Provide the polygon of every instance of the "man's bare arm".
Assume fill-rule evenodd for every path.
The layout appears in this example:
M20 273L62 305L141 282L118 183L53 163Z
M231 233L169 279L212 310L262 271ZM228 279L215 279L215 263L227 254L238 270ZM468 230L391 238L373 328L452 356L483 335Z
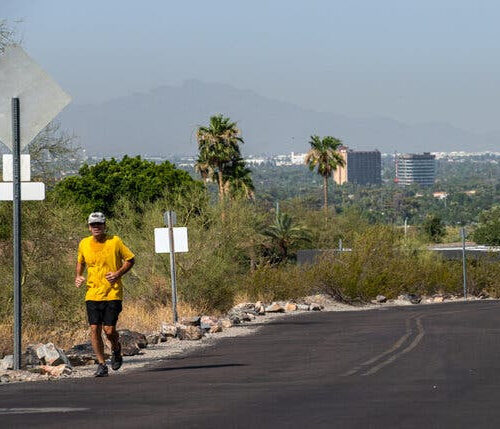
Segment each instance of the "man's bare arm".
M115 272L110 272L105 275L106 279L112 284L116 283L120 278L132 268L135 262L134 258L131 259L123 262L122 267L121 265L120 269Z
M83 283L84 285L85 280L86 280L83 274L85 267L85 263L83 262L77 262L76 267L75 285L78 289Z

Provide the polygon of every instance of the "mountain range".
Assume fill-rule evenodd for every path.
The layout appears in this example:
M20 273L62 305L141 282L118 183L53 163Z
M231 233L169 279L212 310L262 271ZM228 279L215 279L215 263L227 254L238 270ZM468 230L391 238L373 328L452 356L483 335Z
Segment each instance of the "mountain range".
M309 138L313 134L334 136L341 139L346 145L355 150L379 150L386 153L394 152L455 151L500 151L500 135L474 133L440 122L411 125L381 116L353 117L309 110L293 104L264 97L253 91L238 89L228 85L190 80L179 86L164 86L156 88L148 93L138 93L97 104L69 105L58 117L62 127L79 137L79 144L91 155L104 156L130 154L165 156L178 155L193 155L197 152L196 127L207 124L210 116L219 113L229 117L238 124L245 142L243 149L244 154L271 154L307 151Z

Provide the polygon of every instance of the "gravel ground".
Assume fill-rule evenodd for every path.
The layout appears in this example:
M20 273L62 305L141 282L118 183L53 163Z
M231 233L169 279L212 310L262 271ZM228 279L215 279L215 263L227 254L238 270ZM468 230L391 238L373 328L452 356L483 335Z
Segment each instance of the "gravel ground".
M153 345L141 350L141 354L124 358L123 366L119 371L115 372L110 369L110 375L124 373L140 368L158 361L187 354L192 351L212 346L222 338L243 336L255 334L261 329L262 325L283 317L306 312L307 311L297 311L286 313L269 313L257 317L254 321L242 323L215 334L206 334L201 340L193 341L184 341L174 338L169 338L167 342ZM405 300L392 300L382 304L368 304L356 306L336 302L327 295L315 295L302 300L319 304L325 307L322 311L330 312L335 311L362 311L389 308L387 307L414 305ZM0 371L0 384L4 385L16 382L51 380L59 379L45 375L35 374L24 371ZM80 378L93 376L96 365L74 367L71 375L64 375L58 378ZM451 298L442 303L462 301L462 298ZM4 374L9 374L10 383L3 382ZM432 299L428 300L423 299L422 303L433 303ZM477 298L468 298L472 301Z

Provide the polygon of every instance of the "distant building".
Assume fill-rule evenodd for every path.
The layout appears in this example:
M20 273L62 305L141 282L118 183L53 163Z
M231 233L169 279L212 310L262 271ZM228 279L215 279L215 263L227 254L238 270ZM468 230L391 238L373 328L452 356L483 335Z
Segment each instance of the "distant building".
M344 167L338 167L335 171L333 177L335 182L340 185L346 182L364 185L369 184L381 184L381 155L378 150L372 151L353 151L344 146L338 150L344 159L345 165Z
M395 180L399 185L404 186L415 184L422 186L430 186L434 185L436 173L435 155L431 155L428 151L421 154L396 154L396 178Z

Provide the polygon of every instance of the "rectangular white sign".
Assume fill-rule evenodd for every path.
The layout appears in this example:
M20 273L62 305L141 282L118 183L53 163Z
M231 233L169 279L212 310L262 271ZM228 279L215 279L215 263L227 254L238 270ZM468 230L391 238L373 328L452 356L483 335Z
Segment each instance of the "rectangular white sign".
M3 181L8 182L13 182L13 155L9 154L3 154L3 168L2 173ZM30 154L21 154L20 162L21 178L21 182L28 182L31 180L30 169Z
M168 228L155 228L154 232L155 242L155 253L170 253L169 237L168 232ZM188 242L187 227L173 227L173 233L174 249L175 253L180 252L188 252Z
M21 200L44 200L45 196L45 187L44 183L40 182L21 182ZM13 201L13 182L0 182L0 201Z

